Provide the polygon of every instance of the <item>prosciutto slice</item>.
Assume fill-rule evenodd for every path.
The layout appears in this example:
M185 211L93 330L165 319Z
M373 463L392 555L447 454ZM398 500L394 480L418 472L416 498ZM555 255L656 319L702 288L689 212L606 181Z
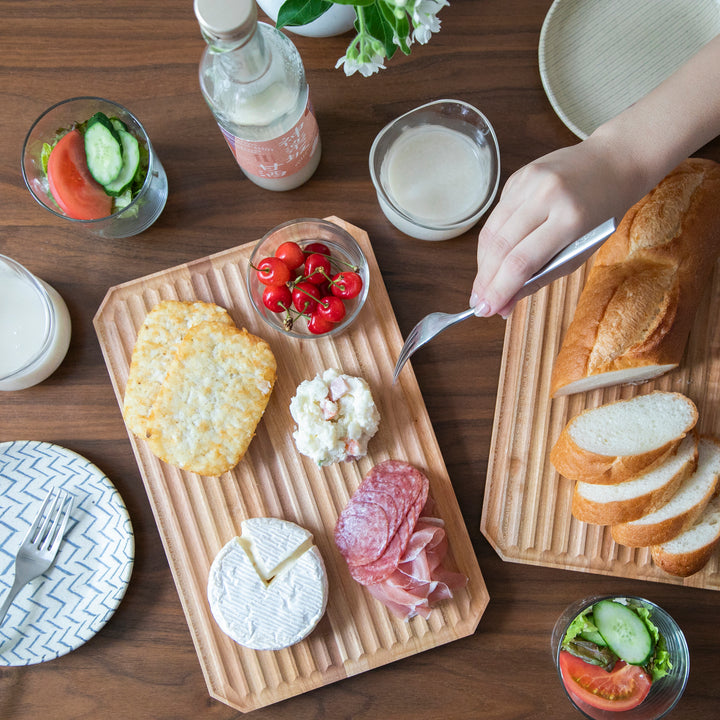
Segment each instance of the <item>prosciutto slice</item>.
M434 603L453 597L453 591L466 585L467 577L461 573L451 571L444 568L443 564L448 548L448 544L443 521L433 517L420 517L405 553L401 558L395 571L381 582L367 586L369 592L397 616L406 620L418 615L427 619Z

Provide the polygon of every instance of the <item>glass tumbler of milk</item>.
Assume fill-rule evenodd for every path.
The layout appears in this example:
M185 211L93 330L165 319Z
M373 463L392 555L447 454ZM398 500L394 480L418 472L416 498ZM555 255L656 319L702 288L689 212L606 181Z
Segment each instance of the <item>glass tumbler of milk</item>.
M489 208L497 192L500 175L500 160L497 139L492 125L478 109L460 100L444 99L425 104L397 118L382 129L375 139L370 152L370 172L381 209L391 223L410 237L425 240L443 240L458 236L471 228Z
M0 254L0 392L25 389L41 382L56 370L64 358L69 346L71 330L70 316L66 304L56 290L27 271L23 266L6 256Z

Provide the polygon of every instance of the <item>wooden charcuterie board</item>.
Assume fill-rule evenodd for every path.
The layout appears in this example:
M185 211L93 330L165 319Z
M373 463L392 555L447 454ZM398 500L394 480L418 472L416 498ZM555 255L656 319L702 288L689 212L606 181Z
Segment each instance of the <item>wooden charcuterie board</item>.
M579 571L720 590L720 558L717 553L702 571L686 579L670 576L653 565L649 548L628 548L614 543L609 528L580 522L571 515L572 482L557 474L549 460L549 452L567 421L586 408L660 389L684 393L696 403L699 411L698 431L720 437L720 261L698 311L682 364L673 372L640 385L605 388L550 400L549 391L552 366L579 299L589 264L519 303L507 323L495 413L495 417L480 529L503 560Z
M412 368L405 369L396 386L391 384L393 367L403 342L368 236L364 231L337 218L330 218L354 235L368 259L370 278L369 299L351 327L338 337L296 340L268 327L252 310L244 279L246 267L254 242L111 288L93 320L119 405L122 401L136 335L148 311L162 299L212 301L227 308L237 325L268 340L278 362L278 377L271 399L246 456L234 470L217 478L205 478L165 464L152 455L141 440L130 438L211 696L246 712L474 633L490 599ZM427 474L438 515L444 519L450 548L447 565L468 575L468 586L435 608L427 621L417 617L405 622L394 617L351 577L332 539L336 518L370 467L388 458L406 460ZM253 651L240 646L223 634L212 617L206 594L209 567L218 550L240 531L243 518L271 516L293 521L311 531L324 558L330 586L327 610L319 625L304 641L281 651ZM370 441L368 456L359 461L320 468L297 452L292 435L294 428L288 405L299 383L330 367L367 379L382 419L377 435Z

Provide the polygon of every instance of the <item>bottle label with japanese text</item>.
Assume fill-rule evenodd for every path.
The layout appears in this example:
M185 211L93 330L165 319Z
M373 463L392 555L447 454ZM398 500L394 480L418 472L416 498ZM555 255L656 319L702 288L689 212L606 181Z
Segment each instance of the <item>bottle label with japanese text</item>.
M223 128L220 128L236 160L245 172L260 177L269 179L280 178L292 175L303 168L311 159L319 141L319 128L309 98L305 109L297 123L287 132L270 140L256 141L245 140L237 137Z

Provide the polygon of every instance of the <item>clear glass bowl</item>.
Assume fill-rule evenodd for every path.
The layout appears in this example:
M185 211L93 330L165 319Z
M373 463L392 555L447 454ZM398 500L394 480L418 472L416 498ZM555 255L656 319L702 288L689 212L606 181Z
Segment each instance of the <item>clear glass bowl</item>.
M302 218L286 222L270 230L256 245L252 252L246 272L246 283L253 308L270 327L284 334L295 338L310 339L318 339L336 336L348 328L360 312L367 298L369 282L369 275L367 261L362 250L354 238L342 228L327 220L308 218ZM254 269L263 258L273 256L279 245L288 241L296 242L302 247L314 242L321 242L330 249L333 273L351 269L346 263L356 268L363 282L362 290L357 297L345 300L346 314L343 320L326 333L314 334L308 330L305 318L295 318L291 331L284 327L285 313L275 313L264 306L262 299L263 292L266 286L260 282Z
M374 140L369 157L370 172L381 209L389 221L400 230L413 238L435 241L456 237L473 227L492 204L498 189L500 177L500 154L495 132L489 121L478 109L463 101L444 99L423 105L401 116L384 127ZM446 146L438 151L440 142Z
M583 716L592 720L657 720L667 715L675 706L682 696L688 680L690 663L688 646L683 633L673 618L664 610L653 602L639 597L614 595L616 596L593 596L574 602L565 609L556 622L551 637L551 647L553 658L563 690L571 703ZM562 641L568 627L574 618L589 606L603 599L613 599L626 598L643 604L649 611L651 620L665 638L671 662L673 666L669 673L652 684L649 694L641 704L630 710L618 712L595 708L579 700L575 700L566 690L559 665L559 657Z
M97 97L76 97L59 102L43 112L33 124L26 137L22 152L22 172L25 183L36 201L43 207L55 215L98 236L108 238L122 238L137 235L152 225L164 209L168 194L168 186L166 174L141 123L129 110L114 102ZM50 194L46 175L43 170L41 156L44 143L53 141L60 132L88 119L97 112L102 112L109 117L116 117L124 122L139 141L147 147L149 156L147 177L137 196L127 206L105 218L87 220L72 218L63 213Z

